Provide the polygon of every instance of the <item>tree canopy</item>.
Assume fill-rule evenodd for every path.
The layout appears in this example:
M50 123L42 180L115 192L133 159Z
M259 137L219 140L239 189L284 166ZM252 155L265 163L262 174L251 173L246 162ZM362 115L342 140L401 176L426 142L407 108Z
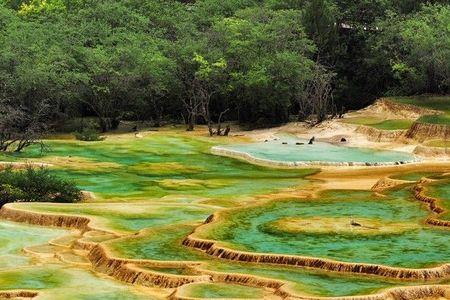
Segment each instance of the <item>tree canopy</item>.
M199 0L193 1L157 0L0 0L0 97L23 107L35 107L40 103L52 106L52 120L55 124L67 119L88 116L97 117L100 128L104 131L116 128L122 120L152 120L156 126L164 120L184 121L189 124L215 122L226 110L228 119L256 125L283 123L294 115L304 118L311 114L327 114L347 108L360 108L382 95L444 94L450 91L450 6L447 1L387 0L346 1L340 0Z

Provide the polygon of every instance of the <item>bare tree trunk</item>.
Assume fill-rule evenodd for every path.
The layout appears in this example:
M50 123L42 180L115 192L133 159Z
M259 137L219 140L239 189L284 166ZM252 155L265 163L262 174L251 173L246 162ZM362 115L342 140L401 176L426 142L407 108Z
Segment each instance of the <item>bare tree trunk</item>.
M188 112L188 119L186 131L193 131L194 129L196 116L195 115L193 112Z
M227 109L221 112L218 119L217 134L218 136L222 135L221 124L223 115L227 113L229 110L229 108L227 108Z

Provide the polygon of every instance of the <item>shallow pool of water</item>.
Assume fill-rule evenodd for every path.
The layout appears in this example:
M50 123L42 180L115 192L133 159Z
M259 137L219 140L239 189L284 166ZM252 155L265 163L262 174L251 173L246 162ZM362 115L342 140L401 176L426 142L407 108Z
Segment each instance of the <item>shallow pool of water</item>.
M221 298L222 299L240 299L238 298L247 299L260 299L264 298L264 290L259 288L249 287L241 285L232 284L216 283L197 283L195 284L191 284L182 288L183 294L189 297L207 299Z
M147 299L157 299L149 295L135 290L132 286L118 282L108 277L98 277L88 270L69 267L57 264L49 264L44 266L33 266L9 270L0 271L0 290L20 290L24 289L37 290L39 293L39 299L70 299L85 300L104 299L111 300L128 299L132 300Z
M22 266L28 264L30 260L30 257L24 256L21 252L24 247L46 243L50 240L54 239L65 234L69 234L69 231L61 229L53 228L30 226L25 224L12 222L1 220L0 223L0 270L3 269Z
M447 230L431 228L422 225L423 220L427 217L428 213L419 202L409 197L409 189L394 192L388 197L377 197L368 192L332 192L322 195L322 199L308 200L297 200L277 202L270 205L233 211L226 215L224 221L211 224L207 231L200 234L200 237L223 241L237 249L257 252L301 255L334 259L351 262L374 263L400 267L418 267L433 266L450 261L450 249L448 245L449 238ZM399 232L380 231L378 235L368 234L358 231L349 231L341 234L334 231L317 233L303 232L288 232L281 230L273 230L270 225L274 222L288 217L305 218L319 217L332 218L347 218L349 226L351 221L360 222L364 225L364 220L369 219L382 224L395 224L399 222L406 228Z
M304 176L311 174L312 170L274 170L253 165L230 158L219 158L209 153L210 147L218 144L219 140L197 137L189 137L179 134L156 134L141 139L107 140L101 142L57 141L48 141L50 150L42 155L38 147L32 147L12 158L19 158L51 163L58 175L75 181L81 189L96 193L98 201L107 200L124 201L153 199L169 195L177 195L193 199L209 197L225 199L263 194L279 189L305 184Z
M413 156L407 153L392 151L386 151L363 148L349 147L336 145L324 142L315 142L311 145L308 144L308 140L300 139L295 137L282 135L278 138L269 140L266 142L261 142L244 144L219 146L219 148L228 149L240 152L247 153L256 158L281 162L331 162L382 163L408 161L414 160Z

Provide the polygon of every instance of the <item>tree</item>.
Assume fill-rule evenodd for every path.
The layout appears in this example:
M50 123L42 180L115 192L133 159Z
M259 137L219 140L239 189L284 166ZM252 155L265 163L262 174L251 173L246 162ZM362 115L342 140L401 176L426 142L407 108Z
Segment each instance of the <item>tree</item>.
M0 151L7 151L12 147L14 147L14 152L20 152L27 147L34 144L40 144L42 149L44 149L44 144L42 140L43 135L50 129L49 123L51 119L51 114L50 107L44 100L30 107L20 106L4 99L0 103Z
M306 84L306 88L304 94L299 99L299 118L303 120L310 115L314 115L316 118L316 123L320 123L327 119L328 115L333 108L332 93L331 81L334 74L327 71L324 67L318 65L314 68L312 77Z
M448 26L450 22L450 7L438 5L423 6L421 11L406 18L402 16L391 14L386 21L380 22L379 26L383 28L382 33L373 39L373 46L372 50L378 59L372 63L379 65L387 64L385 69L386 77L391 78L388 84L391 93L396 94L441 93L447 93L450 89L450 38Z
M235 17L220 20L213 26L214 36L212 40L213 48L220 52L227 62L227 71L230 75L228 90L233 97L233 105L236 109L240 121L256 123L256 126L288 121L289 110L296 97L298 90L303 89L306 81L310 75L310 71L314 63L309 57L315 48L311 41L307 38L301 23L301 15L294 11L275 11L257 8L249 8L237 12Z
M194 91L192 95L192 99L185 103L188 110L192 109L197 110L199 114L203 117L208 126L209 133L212 137L213 133L210 106L213 95L219 93L222 87L221 85L224 81L225 74L224 73L227 67L226 61L222 58L212 63L208 62L204 57L198 54L195 54L193 61L198 64L198 68L195 73L193 85L194 85Z

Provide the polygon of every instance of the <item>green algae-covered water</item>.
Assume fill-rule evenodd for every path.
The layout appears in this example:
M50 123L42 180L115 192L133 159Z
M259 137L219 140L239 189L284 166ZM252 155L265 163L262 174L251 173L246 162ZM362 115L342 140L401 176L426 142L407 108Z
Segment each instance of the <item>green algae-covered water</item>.
M28 210L45 213L46 212L84 216L96 219L95 226L102 230L108 230L132 233L142 229L158 227L168 225L173 225L195 221L202 221L214 211L215 207L211 207L206 205L186 204L145 204L141 202L139 203L103 203L77 204L66 205L47 203L31 203L26 206Z
M373 263L401 267L419 267L432 266L444 263L450 260L449 236L447 230L432 228L421 225L428 213L419 202L409 198L409 190L401 190L394 192L386 198L376 197L367 192L331 192L323 194L321 199L301 201L299 200L276 202L270 205L251 208L230 213L227 220L214 224L203 237L226 242L238 249L258 252L291 254L327 258L351 262ZM347 218L349 225L352 220L363 223L368 219L380 222L380 235L370 235L350 230L346 233L326 232L317 233L303 232L289 232L270 227L271 222L287 217L308 218L312 217ZM398 224L400 221L404 230L391 232L382 230L383 224Z
M392 151L386 151L361 148L340 146L323 142L316 142L312 145L308 145L308 140L300 139L290 136L283 136L264 142L220 146L220 148L233 150L238 152L247 153L256 158L281 162L308 162L312 161L319 162L343 162L374 163L382 163L408 161L415 160L413 156L407 153ZM296 144L301 142L301 146Z
M23 266L29 264L31 258L21 254L21 251L24 247L46 243L50 240L69 233L68 231L60 229L31 226L24 224L6 221L0 221L0 270Z
M448 179L443 179L433 183L429 184L427 187L429 190L428 194L433 197L435 197L439 199L439 205L443 207L445 209L445 213L439 217L446 220L450 220L450 178L446 178Z
M277 189L293 186L300 186L306 182L301 179L312 170L274 170L258 167L228 158L222 158L209 154L209 148L224 140L217 140L199 137L193 137L189 138L181 134L157 133L141 139L115 139L110 141L94 142L64 141L49 141L50 151L42 155L38 148L32 148L14 159L33 159L37 161L46 161L55 165L63 163L63 167L56 168L59 175L75 180L82 189L94 192L103 199L113 199L117 201L135 199L143 200L157 198L169 195L177 195L191 199L206 198L225 198L230 199L235 196L243 197L267 193Z
M262 299L264 296L263 289L256 288L233 284L213 283L198 283L194 284L191 284L183 288L183 295L190 297L197 298L203 298L207 299L222 298L228 299L232 298L239 299L237 298L248 299Z
M208 264L204 267L209 270L221 272L246 274L287 281L297 293L324 296L360 295L374 292L391 287L398 286L398 282L381 278L361 277L342 274L320 272L295 268L238 263L221 260L207 255L202 252L181 245L181 240L193 230L195 226L173 226L150 231L134 238L116 240L107 243L106 246L120 257L158 260L200 261ZM174 270L157 269L156 271L165 273L174 274ZM417 282L410 282L409 285L417 285ZM180 274L181 270L176 270L176 274ZM208 289L205 293L211 293Z
M182 246L182 240L195 229L196 225L180 225L176 226L168 226L146 231L135 237L126 238L112 241L107 243L108 248L112 250L119 257L154 260L165 261L192 261L208 259L206 255L199 251Z
M228 140L197 137L174 133L157 133L141 139L129 138L113 138L100 142L50 141L51 151L41 155L37 149L31 149L20 155L6 158L13 160L29 159L51 163L56 173L63 177L73 179L82 189L94 192L96 196L84 203L63 205L47 203L19 204L32 211L86 216L92 218L94 227L124 233L125 237L102 242L113 255L122 258L164 261L186 261L203 262L202 267L213 271L249 274L286 281L297 293L324 296L362 295L401 285L417 285L425 282L401 282L378 278L312 271L296 268L234 263L209 256L202 252L182 245L182 240L204 221L212 213L226 207L234 207L271 198L270 194L288 188L290 192L307 186L309 181L303 178L313 170L275 170L209 154L210 147ZM418 201L413 200L408 188L392 192L386 197L377 197L368 192L329 191L317 199L295 200L284 199L264 205L248 207L242 206L229 215L220 226L212 226L202 237L220 241L233 248L260 252L296 254L325 257L349 261L374 262L407 267L434 265L449 261L448 231L425 227L422 223L429 213ZM23 230L21 242L6 250L0 262L0 284L3 289L39 289L43 299L54 299L55 295L68 295L72 299L140 299L144 296L135 289L108 278L99 277L87 270L51 264L36 265L30 264L30 258L20 254L21 247L41 244L65 232L33 226L24 226L32 230ZM297 230L297 219L316 220L336 222L355 220L369 226L391 224L379 232L375 229L369 234L356 231L328 232L326 227L320 232ZM194 284L190 293L205 298L240 296L236 294L260 295L261 290L238 286L218 284ZM183 269L159 268L158 272L188 276ZM277 227L278 221L286 222L290 226L294 224L294 229ZM0 226L0 240L3 234L11 241L16 237L10 233L2 233ZM6 264L11 256L19 263L11 265ZM15 265L22 266L20 270L10 270ZM5 227L8 232L17 229ZM44 230L42 234L34 230Z
M111 300L128 299L132 300L149 299L157 299L147 294L134 290L131 286L118 282L106 277L101 278L96 276L90 271L56 264L48 264L44 266L33 266L22 268L7 270L0 270L0 290L37 290L39 293L39 299L72 299L83 300L106 299Z
M343 275L334 273L319 272L311 270L300 269L292 267L285 267L263 266L252 264L224 263L211 262L207 268L215 271L236 273L243 274L250 274L263 277L287 281L292 289L300 294L314 295L326 297L337 296L362 295L379 292L378 291L398 285L398 282L392 281L385 279L360 276L352 276L347 274ZM417 283L411 282L407 285L416 285Z

